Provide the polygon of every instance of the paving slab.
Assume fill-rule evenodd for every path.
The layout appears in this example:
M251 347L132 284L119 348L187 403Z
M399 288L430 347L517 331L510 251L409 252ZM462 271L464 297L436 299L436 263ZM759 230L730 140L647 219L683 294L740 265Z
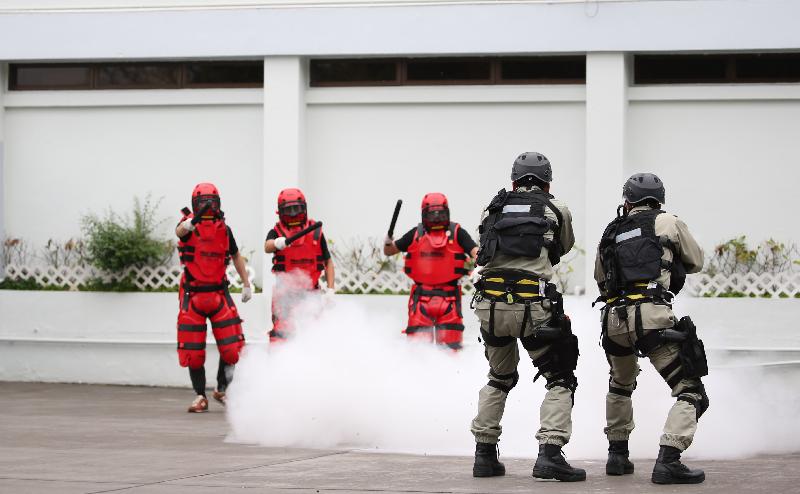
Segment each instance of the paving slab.
M636 459L637 473L620 478L605 476L603 461L573 461L588 472L587 482L569 484L531 479L532 459L504 459L508 474L503 478L477 479L471 477L472 457L385 454L351 449L324 450L258 447L224 442L228 429L223 409L212 402L209 414L185 414L191 391L172 388L23 383L0 383L3 404L0 408L0 493L103 493L107 492L172 494L229 492L316 493L320 492L475 493L515 493L542 492L575 493L707 492L711 493L800 492L800 454L773 455L741 460L693 461L692 465L706 469L707 481L699 486L654 486L648 478L654 459Z

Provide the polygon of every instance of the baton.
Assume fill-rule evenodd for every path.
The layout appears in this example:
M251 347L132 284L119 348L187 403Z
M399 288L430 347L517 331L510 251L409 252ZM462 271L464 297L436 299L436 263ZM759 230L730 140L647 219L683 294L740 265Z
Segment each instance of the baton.
M202 221L202 217L208 210L211 206L210 204L206 204L199 212L198 214L193 217L191 221L192 225L195 225L201 221ZM191 210L187 207L183 207L180 212L186 216L191 215Z
M399 214L402 204L402 199L398 199L396 204L390 225L388 232L388 236L391 238L393 237L394 231Z
M286 244L287 246L298 239L311 232L322 227L322 222L318 221L311 225L310 225L299 232L291 236L286 238Z

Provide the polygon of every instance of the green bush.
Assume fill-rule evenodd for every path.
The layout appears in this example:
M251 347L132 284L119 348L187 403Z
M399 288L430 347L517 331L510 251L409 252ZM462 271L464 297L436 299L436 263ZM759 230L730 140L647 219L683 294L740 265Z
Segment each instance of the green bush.
M85 255L89 263L102 270L112 273L118 273L129 267L158 266L166 263L172 258L174 246L173 242L155 238L155 230L162 221L155 220L155 212L160 201L153 204L149 195L143 203L135 197L131 216L127 215L121 216L110 209L103 218L92 213L82 218L82 229L85 236Z

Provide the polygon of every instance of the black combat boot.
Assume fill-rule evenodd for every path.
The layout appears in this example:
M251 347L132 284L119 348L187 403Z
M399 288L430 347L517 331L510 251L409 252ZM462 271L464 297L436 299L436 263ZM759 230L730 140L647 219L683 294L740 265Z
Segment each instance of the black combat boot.
M564 458L563 453L560 446L551 444L544 444L539 446L539 453L532 473L533 477L544 479L555 479L566 482L583 481L587 478L585 470L571 467Z
M496 444L478 442L476 445L475 460L473 468L473 477L486 477L501 476L505 475L505 469L504 464L498 461L498 452Z
M628 440L623 441L609 441L608 456L606 467L606 471L607 475L615 475L632 474L634 471L634 465L629 459Z
M660 484L694 484L703 482L705 478L704 470L692 470L680 462L680 450L674 447L662 445L654 467L651 479L653 483Z

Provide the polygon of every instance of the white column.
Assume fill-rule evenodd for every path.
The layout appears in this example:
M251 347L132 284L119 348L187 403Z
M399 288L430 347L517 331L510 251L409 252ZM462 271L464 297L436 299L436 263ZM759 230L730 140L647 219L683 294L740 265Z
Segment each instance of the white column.
M625 53L588 53L586 60L586 223L584 231L587 245L586 281L587 294L597 296L597 287L593 277L596 248L605 226L611 221L620 202L624 177L627 100L628 73Z
M3 261L4 257L3 253L5 237L6 237L5 228L5 217L4 170L4 124L5 112L4 99L5 93L8 86L7 81L6 65L0 62L0 281L5 277L5 266Z
M305 94L307 83L305 60L298 57L266 57L264 61L264 96L263 185L262 206L264 213L264 238L274 223L277 197L280 190L290 187L301 187L301 174L304 151L304 134ZM266 292L272 285L273 277L270 272L271 264L267 258L263 265L262 281Z

